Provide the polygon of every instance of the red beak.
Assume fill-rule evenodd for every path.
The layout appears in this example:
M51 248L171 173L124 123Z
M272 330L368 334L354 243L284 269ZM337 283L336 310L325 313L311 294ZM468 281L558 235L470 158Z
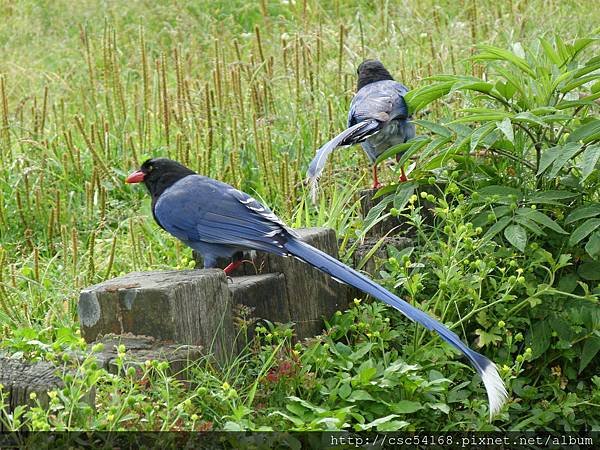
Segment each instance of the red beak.
M145 177L145 173L140 170L139 170L132 173L126 178L125 182L128 183L139 183L143 181Z

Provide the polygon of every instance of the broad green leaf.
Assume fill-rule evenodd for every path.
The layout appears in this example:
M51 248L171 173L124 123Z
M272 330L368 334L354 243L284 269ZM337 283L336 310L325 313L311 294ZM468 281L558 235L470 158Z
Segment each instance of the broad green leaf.
M399 183L398 187L394 196L393 204L394 208L399 209L397 210L402 210L408 201L415 191L416 183L409 182L407 183Z
M423 407L420 402L406 400L402 400L397 402L390 405L390 410L395 413L400 414L409 414L417 411L423 409Z
M527 62L526 60L507 50L501 48L488 45L480 45L478 46L482 51L471 58L477 60L494 60L505 61L510 63L517 67L525 73L532 77L536 76L534 71Z
M522 252L524 252L527 242L527 234L525 229L520 225L514 224L508 226L504 231L504 235L509 242L515 247Z
M569 136L567 140L569 142L581 142L585 143L589 142L593 140L600 139L600 120L596 119L591 119L591 120L574 130Z
M545 171L551 165L553 165L552 173L557 166L556 173L565 164L567 160L571 158L580 148L580 144L574 142L554 147L548 149L543 152L541 157L537 175L539 175ZM555 175L550 175L548 176L552 177ZM558 165L555 163L559 161Z
M450 137L453 132L446 127L437 123L425 120L412 120L413 123L429 130L436 134L446 137Z
M540 161L537 173L538 176L544 172L556 159L562 150L562 146L556 146L545 150L541 155Z
M595 335L585 341L582 352L580 358L580 364L578 372L580 374L589 364L594 358L600 349L600 337Z
M493 212L497 219L506 215L510 213L512 209L508 206L498 206L493 208Z
M438 410L441 411L446 414L449 414L450 410L450 408L447 404L437 402L439 403L428 403L427 405L432 409Z
M381 424L376 427L377 431L386 432L394 431L398 431L410 425L410 423L406 421L398 420L392 420Z
M377 430L377 427L389 422L393 419L399 416L395 414L392 414L387 416L379 418L368 423L363 425L361 424L357 424L356 427L360 430L365 431L363 430L368 430L375 427Z
M527 217L536 222L559 233L564 234L568 234L561 226L545 214L540 211L529 208L518 208L516 213Z
M553 163L552 167L548 174L548 178L554 178L558 173L566 164L569 161L579 152L581 148L580 144L576 143L568 143L563 146L561 151L555 159Z
M482 348L489 345L494 345L497 343L502 341L502 338L498 335L492 332L488 332L481 329L477 329L475 333L478 337L476 341L477 348Z
M532 324L532 328L531 333L529 337L529 345L532 349L532 355L534 359L537 358L546 352L549 347L551 339L551 335L552 331L547 320L539 320Z
M371 401L375 401L375 400L367 391L363 390L354 390L347 399L347 401L352 402L369 400Z
M282 417L283 417L291 422L297 427L301 427L305 424L303 420L298 417L289 415L280 411L275 411L271 413L270 412L269 416L274 415L278 415Z
M539 117L529 111L525 111L514 116L512 119L513 122L524 122L531 123L545 127L550 126L546 122Z
M570 60L572 55L568 48L568 47L563 41L560 36L561 35L555 35L555 42L556 48L559 54L563 60L564 61Z
M517 90L513 83L508 80L504 82L500 79L495 85L496 91L506 100L510 100L514 95Z
M584 38L576 39L572 45L574 56L586 48L591 44L598 41L598 37L588 37ZM592 32L593 35L596 32Z
M572 78L578 78L600 69L600 57L594 57L587 61L583 67L576 69L573 73Z
M556 108L563 110L570 108L577 108L583 106L597 106L596 100L600 98L600 92L596 92L596 93L589 95L581 97L577 100L564 100L556 104Z
M373 343L369 342L364 344L363 344L354 352L350 355L350 359L354 361L356 361L362 359L371 349L373 345Z
M571 235L569 241L569 245L571 246L575 245L590 234L600 226L600 219L595 218L588 219L575 229Z
M358 378L361 384L365 384L369 382L376 374L377 373L377 369L373 367L365 367L358 373Z
M600 204L590 204L592 205L587 205L579 207L570 213L565 220L565 225L575 222L579 220L600 215Z
M550 321L550 325L553 330L556 331L560 339L564 341L569 341L573 339L573 332L571 328L570 323L561 317L555 316ZM577 278L575 275L575 281ZM575 285L576 287L576 280Z
M564 86L560 90L561 93L567 93L579 87L584 84L600 79L600 74L598 75L595 74L577 78Z
M482 80L475 79L471 80L466 80L455 83L452 87L451 91L462 90L471 90L484 93L484 94L488 94L493 89L493 85L489 83Z
M586 252L593 258L597 260L600 255L600 232L596 231L590 237L585 247Z
M406 156L406 160L420 149L431 141L431 138L424 136L420 136L406 143L400 144L391 148L387 150L378 157L375 163L378 164L383 161L399 153L403 153L402 157Z
M582 155L582 160L580 166L582 173L582 182L592 173L596 166L600 157L600 144L596 144L590 146L586 148Z
M499 130L506 136L507 140L514 144L514 133L511 120L508 118L504 118L501 122L497 122L496 125Z
M543 230L532 220L524 216L519 216L515 217L515 223L522 225L527 229L533 233L538 236L544 236L545 234Z
M345 399L347 399L350 395L352 393L352 389L349 382L346 382L341 384L337 391L340 398Z
M288 399L294 402L296 402L303 406L303 407L307 409L315 412L319 414L326 412L324 408L317 406L313 404L308 401L295 396L289 396Z
M432 102L445 95L447 95L455 81L446 81L423 87L409 91L404 97L409 109L410 114L414 114Z
M467 108L459 110L459 112L464 113L473 113L456 119L449 123L457 124L458 123L485 122L492 121L494 122L499 121L512 117L512 114L504 111L495 109L479 108Z
M518 199L521 197L521 193L518 189L507 186L497 185L491 185L482 188L477 191L481 196L486 197L491 197L495 195L502 197L508 197L513 196Z
M452 141L453 140L452 136L447 137L439 136L430 142L419 154L419 160L425 159L432 153L444 145Z
M570 199L579 195L580 194L562 190L551 190L542 192L535 193L527 199L529 203L537 203L559 205L563 204L559 201Z
M286 402L285 406L286 406L287 411L288 410L294 414L299 417L302 417L305 413L305 408L300 405L300 404L293 402Z
M482 140L497 127L494 123L489 123L478 128L471 134L470 147L471 152L475 151L480 141Z
M509 217L503 217L500 219L493 225L489 228L483 237L484 240L488 240L490 239L501 231L511 222L511 218Z
M331 349L333 350L339 355L345 357L349 357L352 353L352 348L342 342L337 342L333 348Z
M552 46L552 44L543 38L540 38L539 40L541 44L544 51L548 57L555 65L559 67L563 65L563 60L554 49Z
M600 280L600 262L596 261L587 262L578 267L577 272L579 276L585 280L592 281L596 281Z

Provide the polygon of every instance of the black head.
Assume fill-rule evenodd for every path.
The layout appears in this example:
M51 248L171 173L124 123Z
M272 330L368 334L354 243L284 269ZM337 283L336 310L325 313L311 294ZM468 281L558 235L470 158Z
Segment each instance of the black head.
M357 86L357 90L359 90L366 85L377 81L388 80L393 80L393 77L380 61L371 59L369 59L362 62L357 69L358 81Z
M143 163L138 171L134 172L127 177L126 183L135 183L144 182L154 200L166 189L179 180L189 175L196 174L192 170L177 162L166 158L154 158L148 160Z

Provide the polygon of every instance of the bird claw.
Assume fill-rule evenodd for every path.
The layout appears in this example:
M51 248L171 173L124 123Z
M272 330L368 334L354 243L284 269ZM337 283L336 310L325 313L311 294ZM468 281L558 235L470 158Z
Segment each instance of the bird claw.
M382 188L380 187L384 187L382 186L384 185L378 182L374 182L372 185L372 189L376 190Z

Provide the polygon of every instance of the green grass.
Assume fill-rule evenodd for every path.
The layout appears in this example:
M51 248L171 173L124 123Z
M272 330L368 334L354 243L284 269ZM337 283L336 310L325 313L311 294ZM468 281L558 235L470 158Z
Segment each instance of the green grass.
M15 339L15 331L28 326L42 342L55 342L58 329L77 330L76 303L80 288L129 271L185 267L191 252L154 225L144 189L123 184L124 176L148 156L170 156L201 172L258 195L294 226L325 224L335 227L341 237L354 237L360 226L351 192L370 171L362 152L355 148L337 152L328 165L323 181L322 201L316 208L309 204L302 184L305 168L316 148L344 127L347 108L354 91L356 65L366 57L379 57L396 77L411 87L421 86L423 78L438 73L483 74L483 65L467 60L478 43L508 47L517 42L528 44L544 33L559 32L565 40L588 33L594 25L592 1L552 1L388 2L339 1L107 2L51 1L0 2L2 58L0 65L0 338ZM449 115L456 104L440 102L430 108L426 119L434 121Z

